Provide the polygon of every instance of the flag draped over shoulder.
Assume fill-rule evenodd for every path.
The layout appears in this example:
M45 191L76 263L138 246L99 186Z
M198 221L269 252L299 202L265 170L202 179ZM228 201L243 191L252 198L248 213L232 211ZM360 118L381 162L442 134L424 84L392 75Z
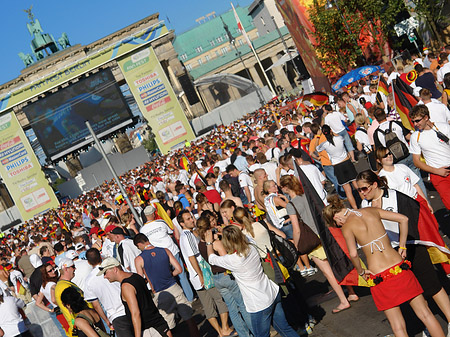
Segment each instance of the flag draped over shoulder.
M340 246L334 236L327 227L326 227L322 218L322 211L324 207L324 203L316 191L315 188L296 162L294 160L296 175L299 179L301 183L317 229L329 262L337 281L340 283L345 280L347 276L354 268L352 263ZM357 281L354 283L344 283L348 285L359 285Z
M403 125L410 130L414 130L414 127L409 116L409 111L417 104L417 100L414 96L411 87L406 84L399 78L392 80L392 86L394 95L396 110L400 117Z

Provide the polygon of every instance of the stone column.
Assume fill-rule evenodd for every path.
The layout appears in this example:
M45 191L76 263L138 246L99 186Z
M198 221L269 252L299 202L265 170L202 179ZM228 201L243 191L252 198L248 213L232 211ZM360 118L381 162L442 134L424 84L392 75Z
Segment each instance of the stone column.
M118 134L116 138L113 139L114 143L116 146L118 151L123 154L133 149L133 148L129 139L126 133L121 133L123 134Z
M251 76L253 80L260 88L264 87L264 85L255 67L256 66L253 66L248 68Z
M285 72L282 65L274 67L271 70L274 75L276 84L281 86L286 91L288 91L292 89L286 73ZM273 63L273 64L278 61L278 58L275 56L271 58Z

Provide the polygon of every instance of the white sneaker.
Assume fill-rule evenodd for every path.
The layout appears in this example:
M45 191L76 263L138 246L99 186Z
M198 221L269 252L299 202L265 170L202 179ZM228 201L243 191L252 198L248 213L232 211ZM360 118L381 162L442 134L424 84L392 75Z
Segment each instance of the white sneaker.
M300 271L301 275L301 276L306 277L304 276L308 276L308 269L305 267L304 269Z
M311 266L310 268L306 269L307 273L306 272L306 276L311 276L315 274L316 272L317 274L318 269L314 267Z

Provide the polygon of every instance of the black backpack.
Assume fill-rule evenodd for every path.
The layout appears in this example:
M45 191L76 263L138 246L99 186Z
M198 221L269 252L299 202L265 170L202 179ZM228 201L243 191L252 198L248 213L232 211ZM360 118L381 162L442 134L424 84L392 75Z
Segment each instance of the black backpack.
M394 164L405 158L409 155L409 151L407 147L398 137L396 133L392 131L392 127L393 121L389 121L389 128L384 131L379 129L376 130L384 134L386 144L386 148L391 152L394 158Z
M285 239L269 229L268 229L267 225L263 220L258 221L268 230L269 235L271 244L274 251L278 252L278 255L281 257L280 261L285 268L289 269L294 268L297 262L299 255L300 255L294 244L290 241Z

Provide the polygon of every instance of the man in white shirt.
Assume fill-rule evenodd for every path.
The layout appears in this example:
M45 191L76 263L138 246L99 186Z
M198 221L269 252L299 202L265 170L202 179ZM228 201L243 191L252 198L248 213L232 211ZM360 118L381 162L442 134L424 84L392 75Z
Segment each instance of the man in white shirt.
M91 248L86 253L87 262L92 266L92 270L85 280L85 288L84 292L85 300L91 303L99 315L106 323L110 329L114 328L117 337L134 337L133 328L130 319L126 316L125 309L121 300L121 295L120 284L117 282L110 282L102 276L96 276L99 272L99 267L102 261L101 255L97 249Z
M239 171L235 166L231 164L227 168L227 172L230 176L234 178L238 178L240 186L243 191L243 193L241 193L241 201L242 199L244 205L249 204L253 204L254 202L254 190L253 183L251 178L247 173Z
M430 121L434 123L449 123L450 119L450 111L447 106L443 104L437 100L431 98L431 92L427 89L421 89L420 93L421 101L427 106L429 111Z
M278 161L280 154L281 150L276 146L276 139L274 138L270 138L266 141L266 145L270 148L266 151L265 155L268 161L275 160L273 161Z
M410 151L413 156L414 164L419 168L430 173L430 180L438 192L446 208L450 210L450 146L449 142L450 132L450 128L449 124L441 123L431 123L428 108L424 105L416 105L410 113L410 117L417 131L411 136ZM424 157L425 163L420 160L421 153Z
M180 248L184 258L190 277L190 281L197 293L205 311L205 315L209 322L220 335L223 335L222 330L226 330L228 325L220 327L217 320L216 306L221 318L222 324L228 321L228 309L223 301L219 292L215 287L208 289L204 289L204 280L202 271L199 264L203 259L201 256L198 246L200 239L194 234L195 220L189 211L183 210L177 217L178 222L182 226L183 230L180 236Z
M88 263L86 260L79 259L79 257L77 252L73 250L70 250L66 252L65 257L69 259L73 260L75 267L75 273L74 277L71 281L77 285L80 289L85 290L85 280L87 276L91 272L92 268Z
M183 262L180 255L180 251L171 236L177 229L172 230L164 220L160 219L156 219L155 215L156 209L153 205L149 205L144 210L147 221L140 230L140 232L146 235L152 245L159 248L168 248L174 257L175 257L182 267L182 272L178 275L183 291L190 302L194 300L194 294L187 277L187 274L183 266Z
M442 61L443 59L443 64L439 70L437 72L437 81L441 84L443 83L444 75L450 72L450 62L449 62L447 53L443 52L439 54L439 57Z
M136 274L136 270L134 262L135 258L141 253L137 247L136 247L131 239L125 237L126 234L124 228L117 226L108 234L112 242L113 242L117 245L117 258L121 263L125 271L130 271Z

